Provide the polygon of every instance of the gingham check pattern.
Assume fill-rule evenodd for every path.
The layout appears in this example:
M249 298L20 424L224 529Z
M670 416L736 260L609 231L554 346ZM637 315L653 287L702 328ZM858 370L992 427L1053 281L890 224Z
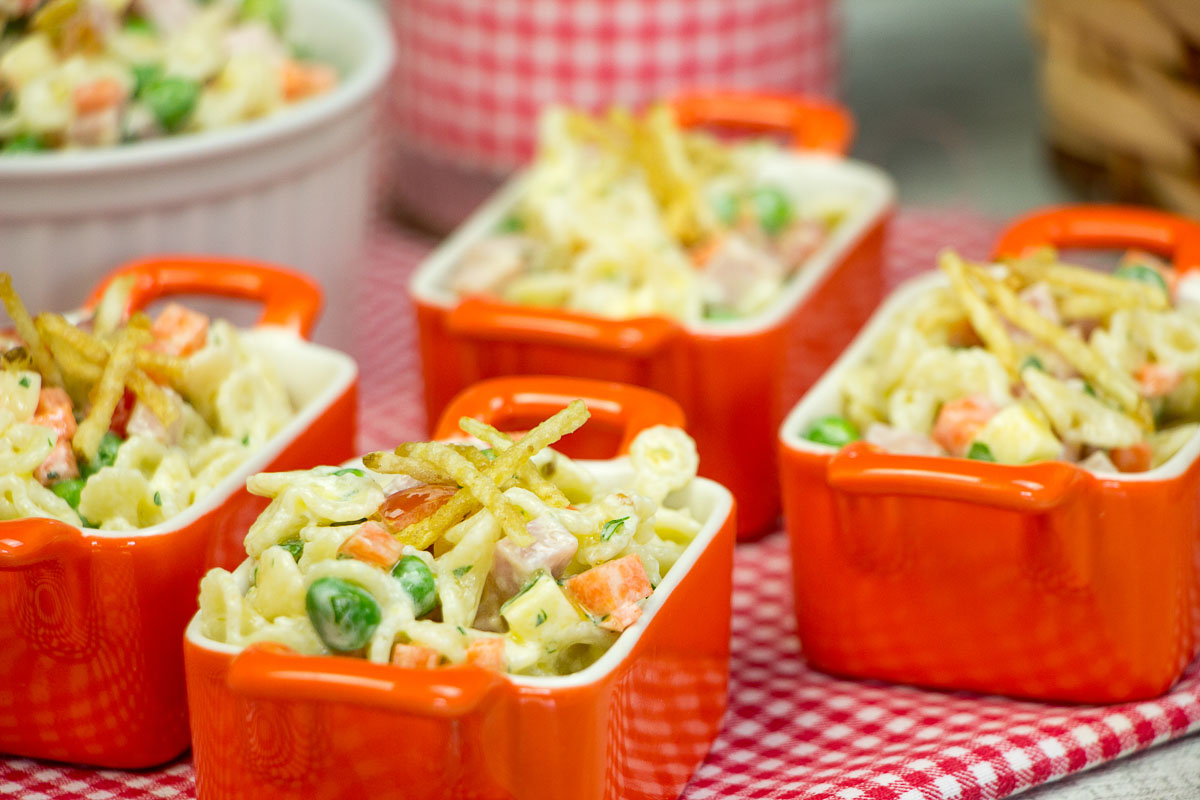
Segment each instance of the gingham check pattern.
M392 11L398 38L397 80L392 95L391 118L411 144L426 154L462 164L502 170L521 164L532 150L536 114L543 105L560 101L591 109L617 104L636 106L688 86L777 89L831 95L837 75L836 4L831 0L474 0L393 0Z
M991 800L1095 766L1200 729L1200 663L1168 694L1153 702L1097 707L1060 707L963 694L945 694L877 683L840 680L807 670L800 658L792 615L786 539L778 533L761 542L739 546L735 565L730 705L722 733L685 792L685 800L776 798L847 800ZM363 373L361 448L373 449L424 433L414 322L404 295L407 278L430 244L381 229L371 242L367 286L360 303L373 335L358 354ZM172 800L195 797L191 766L186 758L161 770L139 773L85 770L22 760L0 760L0 796L36 800L88 797L98 800ZM930 267L939 248L952 244L971 256L985 256L996 227L967 213L907 211L898 215L887 251L889 283Z

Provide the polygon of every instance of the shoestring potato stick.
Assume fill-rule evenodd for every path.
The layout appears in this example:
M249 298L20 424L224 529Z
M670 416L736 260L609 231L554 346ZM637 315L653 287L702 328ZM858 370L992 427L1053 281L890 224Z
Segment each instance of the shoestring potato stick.
M1136 384L1127 376L1114 369L1080 338L1039 314L1027 303L980 268L974 268L973 275L983 286L1005 317L1015 325L1058 352L1099 390L1111 397L1128 414L1149 430L1153 430L1153 418L1147 403L1139 394Z
M969 322L984 344L1009 372L1015 375L1019 369L1016 349L1000 318L973 287L971 281L971 273L962 259L953 251L944 251L939 258L939 268L948 275L955 294L966 313Z
M496 486L511 479L522 465L534 455L580 427L591 416L582 400L574 400L564 409L541 423L510 448L497 456L484 473ZM409 526L397 533L397 539L420 550L427 549L447 530L480 508L482 504L469 492L461 491L432 515Z
M43 375L47 383L53 386L63 386L62 375L51 354L41 339L33 320L21 299L12 286L11 274L0 271L0 299L13 322L17 334L28 346L29 353L37 370Z
M527 484L538 497L549 505L556 507L566 507L570 503L560 489L542 475L535 465L526 462L518 471L518 477ZM498 453L505 451L513 446L513 440L511 436L483 422L464 416L459 421L460 428L466 433L486 443Z
M99 383L95 387L92 405L83 421L79 425L73 441L75 451L89 461L95 459L101 440L110 427L113 414L124 393L126 383L135 363L135 352L138 346L149 339L149 333L143 325L131 320L130 324L122 331L115 347L106 364Z

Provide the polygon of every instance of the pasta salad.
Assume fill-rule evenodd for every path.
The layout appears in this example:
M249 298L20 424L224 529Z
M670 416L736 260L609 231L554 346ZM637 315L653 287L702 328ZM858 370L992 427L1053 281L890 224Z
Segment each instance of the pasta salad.
M245 348L234 326L171 303L152 321L140 313L125 321L121 320L128 284L115 280L87 327L75 325L59 314L42 313L33 319L13 290L10 275L0 272L0 295L16 328L15 336L0 335L0 521L42 516L81 526L109 530L134 530L162 523L202 498L289 422L294 412L286 389L269 364Z
M842 386L843 413L816 420L804 434L808 439L837 447L860 438L892 452L952 456L1010 464L1062 459L1098 473L1141 473L1165 463L1199 430L1200 403L1200 278L1180 275L1150 253L1130 252L1112 274L1062 263L1055 252L1047 248L1028 257L990 265L968 263L949 251L939 261L950 285L929 292L900 313L863 362L849 369Z
M339 78L333 67L313 61L283 41L286 12L281 0L0 0L0 155L53 149L106 147L184 132L214 129L261 117L332 88Z
M757 173L767 143L725 144L703 133L681 131L668 107L658 105L639 117L615 109L603 118L555 107L545 112L540 121L538 153L527 174L519 203L499 229L466 251L451 274L449 288L460 296L487 295L520 305L559 307L614 318L663 315L687 322L745 318L763 311L821 247L848 211L846 199L799 193Z
M269 507L250 528L245 541L248 558L234 573L215 568L201 581L199 626L206 638L239 646L265 641L281 643L301 653L345 655L414 668L466 663L524 675L560 675L578 671L596 660L642 615L644 602L702 527L686 510L673 508L667 495L690 484L698 466L694 442L680 429L661 426L645 430L635 438L629 457L632 478L607 482L549 446L588 418L583 402L577 400L515 442L507 435L467 417L460 422L481 444L412 443L364 458L365 469L322 467L307 471L255 475L246 484L251 492L272 498Z

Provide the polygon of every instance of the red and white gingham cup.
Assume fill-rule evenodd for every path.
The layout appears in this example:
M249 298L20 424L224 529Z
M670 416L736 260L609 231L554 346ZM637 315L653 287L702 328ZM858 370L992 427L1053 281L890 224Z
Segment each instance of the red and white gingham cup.
M829 96L836 80L836 37L833 0L391 0L398 38L397 84L393 93L393 119L408 143L428 155L475 167L501 171L519 165L533 151L536 115L545 104L559 102L596 110L615 104L635 107L691 87L765 89Z

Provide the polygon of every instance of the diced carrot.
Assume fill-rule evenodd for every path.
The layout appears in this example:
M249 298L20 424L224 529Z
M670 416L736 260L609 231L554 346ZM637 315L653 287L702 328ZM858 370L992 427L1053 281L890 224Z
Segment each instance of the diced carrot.
M700 268L704 266L714 253L718 250L722 243L722 237L712 237L690 251L690 257L694 267Z
M569 579L565 583L566 588L583 607L596 616L610 615L627 604L636 602L652 594L652 587L640 558L633 554L621 558L599 565Z
M988 398L981 395L971 395L946 402L939 412L933 431L933 439L954 456L961 456L966 453L975 436L999 410Z
M638 604L630 602L623 605L601 619L598 623L600 627L617 632L623 631L633 624L641 617L643 610Z
M73 102L77 114L84 115L108 109L120 103L125 95L124 87L114 79L105 77L97 79L80 85L75 88L72 95Z
M438 651L428 647L416 645L398 643L393 646L391 657L391 663L398 666L415 669L434 669L439 665L441 657Z
M57 387L45 387L40 390L38 407L30 424L53 428L62 437L69 438L73 437L76 431L77 424L73 414L72 402L64 389Z
M483 638L471 642L467 649L466 656L466 663L501 672L505 670L504 651L505 653L504 641L499 638Z
M280 67L280 77L284 99L294 101L324 92L332 88L337 83L337 74L329 65L319 64L307 64L288 59Z
M60 435L51 452L39 467L34 471L34 477L41 483L47 486L59 481L76 478L80 475L75 455L69 438Z
M154 350L178 356L187 356L203 347L206 341L209 324L209 319L206 315L189 309L177 303L169 303L152 323L150 330L155 340L150 346Z
M1147 362L1136 370L1136 376L1141 394L1147 397L1162 397L1168 395L1178 387L1183 379L1182 371L1170 365L1152 362Z
M1115 448L1109 451L1109 456L1113 464L1122 472L1143 472L1151 469L1152 459L1152 449L1148 442L1140 441L1128 447L1120 448Z
M381 525L371 520L362 525L358 531L345 540L339 549L339 553L349 555L358 560L385 568L389 568L399 560L403 551L403 545L398 541Z
M454 487L430 484L417 486L395 492L387 497L379 512L385 525L392 531L397 533L410 525L420 521L431 515L448 502L458 490Z

